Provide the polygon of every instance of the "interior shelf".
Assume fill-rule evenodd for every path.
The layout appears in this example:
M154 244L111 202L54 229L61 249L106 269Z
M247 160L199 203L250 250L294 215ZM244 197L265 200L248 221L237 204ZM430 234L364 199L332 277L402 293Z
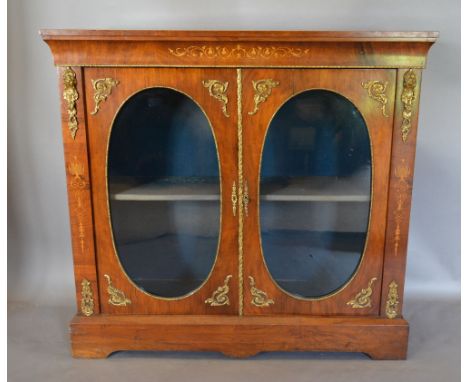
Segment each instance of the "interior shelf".
M119 191L111 193L110 200L125 201L216 201L221 199L219 193L220 187L216 184L205 184L201 183L195 184L170 184L153 182L135 186L128 186L122 185L116 188Z
M366 202L370 200L369 178L360 177L352 178L324 177L298 177L292 178L265 181L261 187L262 191L261 200L276 202ZM219 185L212 183L166 183L152 182L133 186L122 184L118 186L114 185L111 194L111 200L123 201L220 201Z
M261 189L262 191L261 200L272 201L305 202L368 202L370 198L369 178L362 176L354 178L346 178L324 176L320 177L298 177L275 181L267 181L262 184Z

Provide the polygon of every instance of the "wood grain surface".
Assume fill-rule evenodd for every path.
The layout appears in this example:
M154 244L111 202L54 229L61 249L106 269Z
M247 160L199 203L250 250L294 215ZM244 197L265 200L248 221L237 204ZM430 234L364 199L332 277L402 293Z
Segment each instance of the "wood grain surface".
M113 316L101 315L88 318L75 317L71 323L71 344L74 357L85 358L103 358L118 350L216 351L232 357L248 357L263 351L323 351L364 352L374 359L406 359L408 332L408 323L402 319L328 317L324 318L287 316L283 317L178 316Z
M261 32L247 31L91 31L84 30L42 30L41 35L51 49L54 56L55 65L112 66L167 66L273 67L415 67L424 67L427 51L439 35L435 32L339 32L265 31Z
M92 79L111 77L118 80L119 84L113 91L96 115L89 116L89 147L91 155L91 171L94 190L93 197L101 299L107 301L107 283L103 275L110 275L115 286L123 291L132 303L125 306L102 304L103 313L135 314L237 314L238 306L237 255L237 218L232 214L231 191L233 182L237 180L237 144L235 103L236 95L235 70L212 69L138 68L85 68L85 80L88 85L87 90L88 109L94 108L93 91L90 86ZM152 87L167 87L177 89L190 97L202 108L211 124L218 149L221 177L221 219L219 248L216 262L207 282L194 293L183 299L164 299L151 296L135 286L120 265L114 246L109 216L106 173L108 140L115 113L130 96L143 89ZM208 79L215 79L232 84L227 90L229 119L223 114L220 102L209 94L201 82ZM222 306L211 306L205 302L219 286L222 286L227 275L232 275L229 285L230 304Z

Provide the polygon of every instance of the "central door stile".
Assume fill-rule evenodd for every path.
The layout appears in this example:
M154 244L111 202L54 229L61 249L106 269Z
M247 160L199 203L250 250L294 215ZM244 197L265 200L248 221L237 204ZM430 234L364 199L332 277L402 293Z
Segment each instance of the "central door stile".
M243 237L243 218L244 213L243 208L243 189L242 185L244 184L243 177L243 135L242 112L242 69L238 68L237 71L237 126L238 150L238 199L238 220L239 224L238 229L238 272L239 286L238 284L239 292L239 316L243 316Z

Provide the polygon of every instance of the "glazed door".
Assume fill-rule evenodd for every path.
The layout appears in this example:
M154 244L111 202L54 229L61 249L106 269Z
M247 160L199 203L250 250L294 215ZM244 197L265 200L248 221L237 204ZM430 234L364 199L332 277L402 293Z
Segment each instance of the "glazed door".
M128 314L236 314L238 310L238 283L237 258L231 254L237 252L237 220L231 199L232 185L237 179L237 154L236 113L230 100L235 98L236 70L148 68L86 68L85 73L86 94L96 234L99 287L103 313Z
M248 191L248 213L244 221L244 314L379 315L389 170L395 90L395 70L328 69L242 70L243 103L244 177Z

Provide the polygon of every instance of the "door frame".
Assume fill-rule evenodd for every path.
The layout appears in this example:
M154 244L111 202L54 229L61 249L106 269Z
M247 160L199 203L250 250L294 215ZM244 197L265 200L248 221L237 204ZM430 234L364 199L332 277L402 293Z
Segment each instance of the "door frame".
M102 313L113 314L238 314L237 259L232 254L236 251L237 237L237 224L231 204L231 187L236 178L236 160L235 150L237 139L235 132L236 120L236 113L228 109L235 98L235 87L209 87L210 80L234 85L236 80L235 70L230 69L198 68L140 68L90 67L84 69L84 75L86 106L89 111L96 107L95 98L97 92L93 85L95 80L112 78L119 82L103 95L98 112L88 117L88 135L95 228L98 282ZM193 292L179 298L165 298L152 295L140 289L125 272L117 255L112 231L108 198L107 173L107 159L110 134L115 116L128 98L142 90L154 87L165 87L179 91L193 100L202 110L210 123L218 155L220 174L220 226L218 242L218 252L208 278ZM112 293L123 295L128 302L120 304L112 303ZM228 102L223 104L221 95L227 97Z
M248 150L243 150L244 176L249 185L250 192L249 215L244 222L244 311L246 315L308 314L315 315L379 315L383 264L388 188L392 138L396 73L395 69L245 69L243 73L242 82L245 105L243 114L244 142L248 142ZM260 204L260 173L261 157L268 128L275 114L284 103L295 95L311 89L330 90L343 96L352 102L361 113L366 123L370 138L372 163L370 212L366 242L361 260L352 277L336 291L320 298L304 298L296 297L280 288L268 270L261 245L260 220L259 212ZM384 85L385 114L382 105L365 85L370 81L377 81ZM267 91L255 88L256 81L270 79L276 83ZM349 302L368 293L369 304L354 305ZM259 104L257 100L263 95Z

